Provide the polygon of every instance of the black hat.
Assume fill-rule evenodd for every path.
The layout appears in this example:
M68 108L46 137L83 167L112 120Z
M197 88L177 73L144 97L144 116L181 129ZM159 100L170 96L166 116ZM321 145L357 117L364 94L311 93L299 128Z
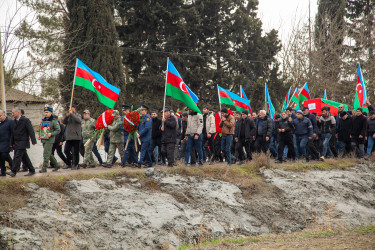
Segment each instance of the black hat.
M275 120L280 118L281 116L278 114L275 115Z
M72 108L76 108L78 106L76 104L72 104L71 106Z
M122 109L123 111L129 109L131 109L131 105L128 105L124 104L123 106L122 104Z
M228 113L228 109L226 108L222 108L221 111L223 113Z
M357 108L356 111L361 110L359 111L363 112L362 109L363 108Z
M346 111L342 111L341 113L340 111L340 116L342 117L348 114L347 113ZM370 113L371 113L371 112L370 111ZM374 113L375 115L375 112Z
M309 108L307 107L303 107L302 111L303 110L309 110Z
M375 114L375 110L374 112L373 110L369 112L368 115L371 116Z
M241 113L244 114L248 115L249 114L248 110L245 110Z

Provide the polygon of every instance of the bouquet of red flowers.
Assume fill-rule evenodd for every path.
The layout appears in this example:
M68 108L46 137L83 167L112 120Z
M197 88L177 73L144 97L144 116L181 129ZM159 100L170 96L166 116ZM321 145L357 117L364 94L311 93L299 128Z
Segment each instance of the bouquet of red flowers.
M96 129L98 130L106 128L113 123L114 119L113 115L112 117L113 109L111 109L102 113L98 118L96 124Z
M139 125L140 121L140 114L136 111L132 111L124 117L123 124L124 129L129 133L133 132L137 130L137 126Z

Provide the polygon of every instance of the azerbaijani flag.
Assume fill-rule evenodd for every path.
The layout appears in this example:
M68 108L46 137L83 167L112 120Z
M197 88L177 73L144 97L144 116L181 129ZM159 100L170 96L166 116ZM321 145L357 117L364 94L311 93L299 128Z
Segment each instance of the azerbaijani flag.
M243 99L251 101L247 98L247 97L242 87L242 85L240 85L240 97ZM251 105L249 103L249 112L253 113L252 112Z
M282 110L283 111L285 111L288 106L289 102L291 87L290 88L287 93L284 99Z
M174 98L181 101L189 108L199 113L201 113L196 103L197 101L198 103L198 98L188 87L184 82L182 78L177 70L168 58L167 68L166 91L166 95Z
M250 112L251 112L250 103L250 101L242 98L236 94L219 86L218 85L219 102L222 104L230 105L235 106L236 110L241 112L245 110L247 110Z
M302 102L306 100L310 100L311 99L307 83L305 83L305 84L301 90L300 94L299 95L299 101Z
M366 84L366 83L362 75L361 69L359 64L358 69L358 73L356 89L356 93L354 101L354 110L356 110L358 108L362 108L363 113L364 112L368 112L368 108L366 104L367 97Z
M247 100L248 99L242 87L242 85L240 85L240 97Z
M83 87L95 93L98 98L99 102L111 109L113 109L118 98L120 93L120 89L110 84L99 74L88 67L81 61L77 59L76 69L75 72L74 85Z
M298 89L296 88L293 95L292 94L291 101L292 101L296 104L292 107L297 110L301 109L299 107L299 96Z
M265 100L267 104L270 114L271 119L274 119L275 111L275 109L272 103L269 92L267 86L266 82L265 84Z

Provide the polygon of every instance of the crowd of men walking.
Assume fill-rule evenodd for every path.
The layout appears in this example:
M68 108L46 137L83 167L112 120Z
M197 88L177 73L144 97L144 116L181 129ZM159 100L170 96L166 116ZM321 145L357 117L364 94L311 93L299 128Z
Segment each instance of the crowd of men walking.
M64 169L95 168L94 154L100 166L111 168L118 159L115 155L117 149L121 158L119 163L124 167L150 167L156 164L172 167L182 158L185 165L203 165L204 163L225 162L229 165L234 163L241 164L245 161L251 161L253 152L269 153L279 163L289 160L294 161L298 159L305 161L347 156L353 154L359 158L369 158L375 142L375 110L368 101L369 114L365 113L358 109L352 112L344 110L344 106L340 104L338 116L331 115L329 107L323 107L321 115L311 114L307 107L297 111L291 108L279 114L272 120L265 111L260 109L253 113L236 111L233 113L225 107L216 113L209 107L203 107L203 115L189 109L178 117L173 110L166 108L160 112L152 111L145 105L141 105L140 110L141 121L136 134L128 134L122 126L124 117L131 111L131 105L122 105L122 115L118 110L113 111L114 122L105 129L105 150L108 154L106 161L103 160L96 146L95 126L96 122L90 115L90 110L83 110L83 117L77 112L74 104L61 122L54 116L52 107L45 107L43 121L50 121L48 137L39 139L43 145L43 164L40 173L45 173L49 167L58 172L60 166L54 155L55 151L64 163ZM8 118L5 111L0 110L0 158L1 176L9 175L13 177L19 172L28 172L25 176L35 175L35 169L27 154L27 150L30 146L30 140L34 146L37 142L34 131L30 121L19 108L13 108L12 113L13 119ZM6 172L6 162L11 170ZM14 150L13 160L9 153ZM80 165L80 154L84 159Z

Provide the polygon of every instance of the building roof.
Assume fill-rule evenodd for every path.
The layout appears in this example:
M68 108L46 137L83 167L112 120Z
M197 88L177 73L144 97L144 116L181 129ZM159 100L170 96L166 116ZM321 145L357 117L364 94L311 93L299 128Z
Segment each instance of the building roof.
M48 101L42 98L27 93L13 88L11 88L6 91L6 101L9 102L23 102L40 103L44 103L48 102ZM1 99L0 101L1 103Z

